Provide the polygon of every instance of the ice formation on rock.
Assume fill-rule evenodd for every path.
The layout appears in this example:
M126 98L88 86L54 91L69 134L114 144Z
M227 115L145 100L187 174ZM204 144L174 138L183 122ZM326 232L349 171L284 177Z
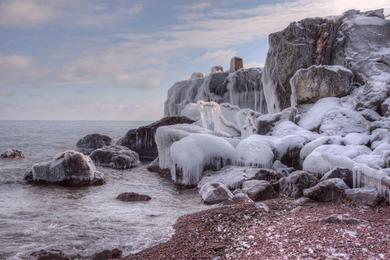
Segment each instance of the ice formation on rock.
M273 144L273 138L269 136L251 135L243 140L238 144L236 148L237 158L237 165L254 166L264 168L271 168L274 160L274 154L272 150Z
M387 197L390 201L390 175L382 170L375 170L367 166L363 165L358 165L353 168L353 186L356 187L363 187L361 186L367 187L376 188L382 196Z
M206 166L210 166L217 170L226 165L232 164L235 160L235 151L233 146L226 140L224 138L206 134L191 134L172 144L170 148L170 155L172 159L172 163L170 166L171 176L173 180L176 183L187 185L196 185L199 181Z

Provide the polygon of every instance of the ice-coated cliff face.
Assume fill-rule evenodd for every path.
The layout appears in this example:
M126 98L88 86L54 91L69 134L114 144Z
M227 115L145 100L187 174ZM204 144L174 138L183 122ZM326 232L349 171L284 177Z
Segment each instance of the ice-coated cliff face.
M290 99L291 91L290 80L299 69L307 68L313 65L341 65L351 70L355 74L354 82L359 85L363 85L354 101L356 107L361 107L377 109L378 105L384 101L390 89L390 59L389 55L390 37L390 21L384 19L383 10L379 10L367 12L362 12L351 10L340 16L324 18L310 18L291 23L287 28L278 32L269 35L269 48L262 78L265 96L269 112L276 112L290 106Z
M205 101L213 101L217 103L229 103L237 106L241 108L248 108L263 113L267 112L261 78L262 74L262 70L259 68L250 68L248 69L241 69L231 72L225 72L217 71L203 78L197 78L181 81L174 84L168 91L168 96L166 101L165 101L164 112L166 116L180 115L185 106L190 103L195 103L200 100Z

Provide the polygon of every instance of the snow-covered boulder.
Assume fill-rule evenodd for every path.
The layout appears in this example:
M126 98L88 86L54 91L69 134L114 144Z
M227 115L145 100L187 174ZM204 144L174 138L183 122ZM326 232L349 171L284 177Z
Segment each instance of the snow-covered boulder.
M52 161L34 164L32 168L32 171L25 176L26 180L33 183L56 184L67 186L76 186L99 185L103 184L104 182L103 174L98 172L93 162L90 157L76 151L66 151L54 157Z
M170 165L171 176L173 181L177 184L188 186L195 185L199 182L205 169L209 168L214 170L218 170L227 165L233 164L236 158L235 147L224 138L206 134L191 134L172 144L170 148L170 154L172 161Z
M307 142L309 142L321 136L316 133L312 132L306 129L301 127L290 121L283 121L274 126L271 135L277 137L284 137L288 135L292 135L299 136L303 137Z
M387 129L383 129L380 128L373 130L371 133L370 141L371 145L370 144L371 149L374 149L383 143L390 143L390 131Z
M242 191L248 195L253 201L261 201L274 198L278 196L278 194L274 189L272 185L267 181L263 180L248 180L250 181L245 181L243 184Z
M275 156L273 152L273 138L269 136L251 135L240 142L237 146L235 151L237 155L237 164L242 165L248 166L252 166L264 168L271 168L274 161Z
M322 145L316 148L307 156L303 162L303 170L314 173L323 174L327 172L335 167L346 167L341 160L345 158L347 159L353 159L358 156L364 154L369 154L372 152L368 147L359 145L346 145L348 146L339 145L333 144L335 145ZM331 159L340 160L339 164L335 161L331 161Z
M291 105L295 106L298 104L313 103L324 97L342 97L348 95L352 89L352 84L353 73L342 66L336 65L313 65L308 68L299 69L290 80L291 90Z
M295 108L287 108L278 113L266 114L257 117L256 120L257 134L261 134L263 135L267 134L271 131L274 126L282 121L290 121L295 122L295 119L297 111Z
M301 165L303 162L309 154L311 154L317 147L328 144L336 144L341 145L343 142L343 138L339 136L322 136L310 142L309 142L301 149L300 154L300 159Z
M88 155L89 154L96 149L106 146L107 146L111 145L112 141L111 137L104 135L96 133L94 134L90 134L85 136L79 140L76 144L77 149L78 151Z
M328 179L337 178L342 179L351 189L353 186L353 173L350 169L344 168L335 168L331 170L324 174L320 181L323 181Z
M214 204L229 200L233 198L233 195L229 189L221 183L213 183L207 182L209 183L206 183L200 188L199 193L204 203L209 204Z
M343 139L345 145L368 145L370 141L370 136L366 134L352 132L352 133L347 134Z
M342 179L336 178L331 178L333 179L328 179L320 182L316 185L310 188L304 190L303 193L304 196L316 201L327 202L335 202L340 201L344 198L345 192L345 190L349 189L349 188Z
M4 153L0 154L0 158L5 159L22 159L24 158L24 154L19 150L13 149L7 149Z
M210 171L205 172L203 177L198 184L198 188L202 187L205 183L210 182L218 182L223 184L231 190L233 190L241 188L244 181L254 178L259 171L258 168L249 167L231 166L227 166L216 172Z
M369 122L358 112L351 109L345 108L340 108L334 109L328 111L323 115L319 129L319 132L328 135L339 135L343 136L349 133L367 133L369 129Z
M384 101L382 103L380 106L380 111L383 116L388 116L386 117L390 116L390 97L388 98ZM390 96L390 93L389 94Z
M279 180L280 193L287 195L287 196L295 198L300 197L303 195L303 190L307 188L309 188L317 184L318 183L318 179L312 174L308 173L304 171L295 171L287 177L285 177Z
M90 155L91 159L98 165L106 167L110 167L116 169L126 169L131 168L136 166L140 163L138 154L135 152L124 146L115 145L113 146L107 146L94 150Z
M186 105L180 113L181 116L186 117L194 121L197 121L201 119L201 117L198 104L196 103L190 103Z
M157 150L157 146L155 140L155 134L158 128L162 126L172 125L179 124L189 124L194 122L194 121L185 117L179 116L174 116L170 117L165 117L151 124L134 129L128 131L125 136L120 139L116 144L121 146L125 146L134 151L138 153L141 160L153 160L158 156Z

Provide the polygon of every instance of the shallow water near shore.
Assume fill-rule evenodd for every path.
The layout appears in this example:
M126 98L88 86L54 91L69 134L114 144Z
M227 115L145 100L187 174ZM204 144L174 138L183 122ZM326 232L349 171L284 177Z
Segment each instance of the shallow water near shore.
M83 259L103 249L121 248L125 254L138 251L150 246L166 241L173 232L172 225L179 216L207 208L202 203L197 193L192 190L181 192L177 191L170 181L146 170L145 164L133 169L121 171L98 167L98 170L105 174L106 184L102 186L79 188L65 188L57 186L35 186L27 184L23 181L24 174L37 162L49 160L58 153L68 149L73 149L77 140L87 134L95 132L110 135L115 141L129 130L148 122L106 121L0 121L0 153L9 148L21 149L27 158L20 160L0 160L0 259L25 259L32 252L42 249L57 249L71 255L80 255ZM114 198L120 193L130 191L143 193L153 197L150 202L129 203L118 201Z

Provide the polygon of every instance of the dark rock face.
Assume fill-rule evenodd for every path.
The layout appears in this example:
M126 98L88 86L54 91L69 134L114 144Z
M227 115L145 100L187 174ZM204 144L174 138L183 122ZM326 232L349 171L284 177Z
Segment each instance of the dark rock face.
M4 153L0 154L0 158L5 159L23 159L24 157L23 153L21 151L14 149L7 149Z
M154 160L158 156L156 143L154 138L156 131L158 127L163 126L178 124L190 124L195 122L185 117L179 116L173 116L171 117L165 117L158 121L148 125L140 127L136 129L129 130L125 136L118 140L117 145L124 146L138 153L141 160Z
M263 84L269 112L277 112L290 106L291 85L289 81L298 69L308 67L315 64L330 64L332 42L336 35L336 31L338 26L338 21L330 18L308 18L297 22L293 22L284 30L269 35L269 49L263 73ZM268 102L277 96L276 102Z
M126 147L117 145L112 146L108 146L94 150L90 155L91 159L97 164L95 165L100 165L106 167L110 167L114 169L126 169L131 168L136 166L140 163L138 154Z
M279 195L278 194L274 189L272 185L268 181L260 180L250 180L243 183L243 187L242 188L243 192L247 194L253 201L261 201L270 199L275 198Z
M327 202L336 202L340 201L344 198L345 194L345 190L349 189L349 188L342 179L336 178L332 178L334 179L329 179L322 181L315 186L312 187L304 190L303 193L304 196L316 201Z
M79 140L76 145L77 149L81 152L88 155L89 154L94 150L102 147L111 145L112 141L112 139L108 136L95 133L96 134L93 134L87 135Z
M147 201L151 200L151 197L147 195L140 194L132 192L124 192L126 193L122 193L117 196L117 199L121 201L131 202L142 201Z
M280 123L282 121L290 121L295 122L295 118L298 111L294 108L287 108L282 111L277 113L275 113L262 115L256 118L257 132L257 134L264 135L268 134L276 124Z
M290 197L297 198L303 196L303 190L313 186L317 184L318 183L318 179L313 175L304 171L295 171L287 177L285 177L279 180L279 183L280 193L284 194Z
M36 260L71 260L71 257L67 256L62 252L57 250L52 250L48 251L44 250L39 250L41 251L33 252L30 256L31 258L29 259Z
M292 90L291 103L294 106L298 104L310 103L314 103L320 99L326 97L342 97L348 95L352 89L352 84L353 72L341 66L323 65L314 65L307 68L299 69L290 80L291 90Z
M276 171L271 169L261 168L255 175L253 179L258 180L273 181L277 181L285 176L279 172Z
M109 250L105 250L101 252L97 253L96 254L92 256L92 260L104 260L117 259L121 259L122 257L122 251L116 248L115 249Z
M230 72L234 72L238 70L243 68L243 59L239 57L234 57L231 59L230 66Z
M40 163L33 165L32 171L26 174L25 180L37 184L54 184L66 186L77 186L100 185L104 184L104 175L98 172L90 157L75 151L66 151L53 158L52 161Z
M353 186L353 175L352 171L346 168L335 168L324 174L320 181L322 181L333 178L338 178L342 179L351 189Z

